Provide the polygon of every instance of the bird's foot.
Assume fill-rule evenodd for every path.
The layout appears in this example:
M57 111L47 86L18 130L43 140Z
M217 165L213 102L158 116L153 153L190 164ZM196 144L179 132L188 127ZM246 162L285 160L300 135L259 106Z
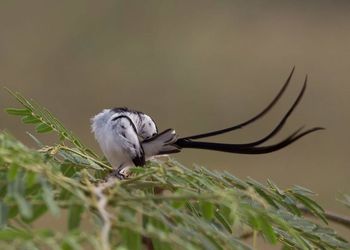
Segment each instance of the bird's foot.
M130 172L129 167L126 167L122 168L114 169L107 177L107 179L112 178L116 178L120 180L122 180L126 179L130 176Z

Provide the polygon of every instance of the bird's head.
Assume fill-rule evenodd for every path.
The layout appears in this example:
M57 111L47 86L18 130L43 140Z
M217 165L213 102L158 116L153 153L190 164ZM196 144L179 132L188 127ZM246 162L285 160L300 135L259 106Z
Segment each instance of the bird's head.
M156 125L152 118L147 115L143 114L141 116L141 124L139 133L138 133L142 140L145 140L150 138L154 136L158 133L158 130Z

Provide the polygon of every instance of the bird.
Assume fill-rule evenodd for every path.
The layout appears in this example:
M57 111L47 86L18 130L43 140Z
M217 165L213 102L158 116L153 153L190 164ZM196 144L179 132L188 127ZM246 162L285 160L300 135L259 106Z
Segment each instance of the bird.
M300 102L306 90L308 78L306 75L303 85L297 97L294 102L277 125L272 130L270 133L258 140L248 143L239 144L221 143L202 141L197 140L235 131L255 122L268 113L281 97L289 85L295 69L294 66L282 87L274 98L261 112L246 121L230 127L222 129L179 138L175 130L170 128L159 133L158 128L154 120L148 115L142 112L123 107L119 108L106 109L94 116L91 120L92 131L103 153L113 168L111 175L119 179L124 179L128 177L129 168L135 166L144 166L149 159L156 156L181 152L184 148L189 148L209 150L240 154L265 154L277 151L286 147L303 137L311 133L325 129L322 127L315 127L305 130L301 127L284 139L274 144L266 146L260 146L273 137L281 130L292 113Z
M111 175L123 180L128 174L128 170L130 166L144 166L147 160L154 156L180 152L179 148L176 144L177 136L174 129L168 129L158 134L158 129L153 119L149 116L141 112L122 107L122 108L105 109L101 112L92 118L92 131L103 153L114 169Z

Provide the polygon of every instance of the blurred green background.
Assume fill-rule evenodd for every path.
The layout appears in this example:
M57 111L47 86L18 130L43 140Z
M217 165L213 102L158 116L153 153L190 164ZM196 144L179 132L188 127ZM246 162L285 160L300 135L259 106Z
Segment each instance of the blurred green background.
M268 116L248 128L218 137L217 141L240 143L252 141L268 133L290 106L301 87L305 74L309 74L309 85L304 99L284 129L274 141L283 138L301 125L314 126L325 126L327 130L313 134L285 149L271 154L254 156L228 154L196 150L187 150L173 157L188 165L199 164L212 169L227 170L242 178L248 176L263 181L269 178L282 187L297 184L310 188L320 194L317 198L325 207L344 213L348 212L334 200L341 193L350 191L349 141L350 109L350 1L344 1L183 1L2 1L0 3L0 84L34 99L46 107L89 145L98 151L98 146L90 132L89 119L104 108L125 106L146 112L156 120L160 130L172 127L182 136L222 128L244 121L259 112L274 96L280 88L294 64L297 68L292 83L283 99ZM33 131L31 127L20 124L18 119L0 112L0 129L6 129L29 145L35 146L24 132ZM0 107L18 106L16 102L2 89L0 95ZM42 140L49 142L54 140L45 136Z

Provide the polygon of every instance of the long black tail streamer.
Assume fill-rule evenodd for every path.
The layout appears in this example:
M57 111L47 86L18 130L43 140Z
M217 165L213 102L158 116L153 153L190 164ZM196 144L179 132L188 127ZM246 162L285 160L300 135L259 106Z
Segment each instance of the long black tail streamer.
M286 81L276 96L269 104L265 109L252 118L244 122L234 126L227 128L215 131L211 131L211 132L194 135L185 137L182 139L197 139L209 137L214 136L225 133L242 128L252 123L261 118L272 109L275 104L276 104L283 94L287 88L293 75L295 68L294 66Z
M273 152L284 148L303 137L316 131L325 129L321 127L315 127L302 132L303 127L299 129L283 140L275 144L267 146L257 146L265 142L273 137L281 130L292 113L300 102L305 92L307 85L307 75L302 88L296 99L291 107L274 129L267 135L261 139L250 143L238 144L232 144L220 143L197 141L192 141L195 139L203 138L217 135L229 132L243 127L252 123L267 113L275 104L280 98L289 84L289 83L294 72L294 67L282 88L270 104L260 113L247 121L229 128L186 137L178 139L175 144L180 148L194 148L211 150L242 154L263 154Z

